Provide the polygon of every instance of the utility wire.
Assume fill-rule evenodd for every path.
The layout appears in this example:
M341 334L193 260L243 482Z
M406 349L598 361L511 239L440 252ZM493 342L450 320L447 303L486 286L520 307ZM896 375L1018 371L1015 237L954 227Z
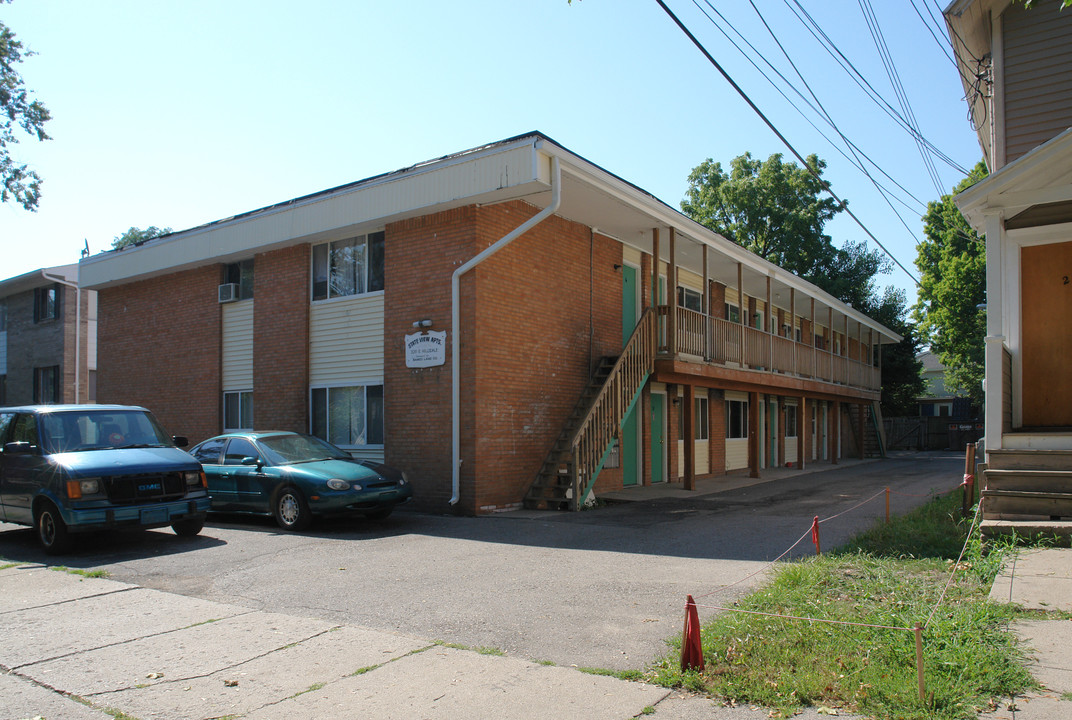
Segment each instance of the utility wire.
M657 3L697 48L769 128L823 187L840 206L894 263L919 287L920 282L874 235L848 207L846 202L833 192L828 182L809 166L803 157L714 58L674 13L667 6L663 0L656 0Z
M874 102L907 132L924 143L933 154L951 167L966 175L968 171L922 136L918 134L900 114L874 88L847 57L841 51L797 0L783 0L798 19L820 44L863 90L869 97Z
M910 0L913 9L937 44L942 51L954 66L960 72L955 59L951 53L949 45L948 45L940 39L935 31L934 25L926 19L918 7L915 0ZM930 7L925 5L928 10L930 14ZM933 21L933 15L931 17Z

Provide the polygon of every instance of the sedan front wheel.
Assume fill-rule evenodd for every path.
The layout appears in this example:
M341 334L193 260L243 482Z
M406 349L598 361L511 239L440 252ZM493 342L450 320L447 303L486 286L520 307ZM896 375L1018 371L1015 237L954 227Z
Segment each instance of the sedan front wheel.
M277 496L274 505L274 516L279 526L284 529L293 531L305 529L311 523L311 515L305 498L296 488L286 487L281 490Z

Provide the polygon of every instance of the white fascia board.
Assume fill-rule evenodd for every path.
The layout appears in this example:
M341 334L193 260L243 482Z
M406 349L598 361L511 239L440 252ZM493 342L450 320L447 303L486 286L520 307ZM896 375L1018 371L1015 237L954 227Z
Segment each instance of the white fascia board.
M500 201L547 190L550 185L537 160L533 135L505 145L494 146L416 166L348 186L185 231L119 251L106 252L83 260L80 265L83 287L97 289L218 262L227 262L270 249L301 243L340 238L381 228L388 222L478 202Z
M980 234L985 233L986 216L1001 213L1010 216L1023 209L1035 204L1060 201L1067 198L1068 186L1066 182L1051 183L1039 182L1038 177L1053 177L1055 169L1058 177L1065 169L1072 167L1072 127L1037 147L954 197L954 202L971 226Z
M36 269L27 273L0 281L0 297L5 297L52 284L57 276L69 282L78 283L78 265L67 265Z
M799 291L859 323L896 343L902 340L902 336L844 303L818 287L773 263L758 256L670 207L661 201L565 149L548 141L537 144L539 150L558 156L563 172L586 180L604 192L651 215L654 226L674 227L676 232L696 242L708 245L718 252L758 273Z

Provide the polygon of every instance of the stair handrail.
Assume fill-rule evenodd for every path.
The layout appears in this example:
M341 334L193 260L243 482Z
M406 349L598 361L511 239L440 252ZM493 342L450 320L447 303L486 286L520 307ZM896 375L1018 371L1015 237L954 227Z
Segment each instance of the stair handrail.
M599 465L611 440L618 435L620 426L632 401L654 369L656 353L656 310L648 307L642 314L630 337L589 409L570 439L572 499L571 504L574 508L581 502L581 478L590 478Z

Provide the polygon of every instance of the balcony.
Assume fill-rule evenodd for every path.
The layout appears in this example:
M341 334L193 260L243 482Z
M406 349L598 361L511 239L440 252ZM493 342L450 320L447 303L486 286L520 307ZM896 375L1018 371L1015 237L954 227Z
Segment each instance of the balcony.
M658 353L660 357L804 379L878 392L881 387L881 369L867 363L754 328L680 307L676 308L673 345L669 343L671 307L665 305L658 308ZM862 341L858 347L868 347Z

